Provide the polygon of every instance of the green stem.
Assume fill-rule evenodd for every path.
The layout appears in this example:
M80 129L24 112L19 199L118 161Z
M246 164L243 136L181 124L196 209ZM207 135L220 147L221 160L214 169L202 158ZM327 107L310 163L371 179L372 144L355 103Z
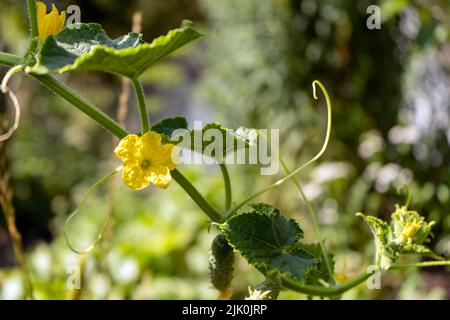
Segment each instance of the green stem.
M130 133L123 128L116 122L90 102L81 96L76 92L52 76L48 75L40 75L32 74L30 75L52 91L76 107L99 124L108 130L117 137L122 139ZM178 170L172 170L171 175L180 185L213 222L222 222L222 216L197 190ZM0 53L0 64L11 66L21 64L23 59L18 56L5 53ZM143 95L142 88L138 81L133 81L134 85L137 90L138 99L145 102ZM144 104L140 103L141 111ZM145 130L145 125L142 130Z
M411 268L418 267L418 268L423 267L429 267L446 266L450 266L450 261L446 260L448 261L431 261L421 262L415 263L401 264L394 265L390 267L390 270L399 269Z
M289 174L269 186L258 192L246 199L229 211L227 216L225 220L227 220L237 213L238 210L252 200L272 189L279 186L285 182L293 177L300 172L305 168L316 161L322 156L326 149L328 145L330 138L331 134L332 116L332 108L330 99L327 91L323 85L319 81L315 80L313 83L313 94L315 99L318 99L316 92L316 85L318 85L322 91L325 97L327 106L327 127L325 139L321 149L313 158L306 163L299 167Z
M147 108L146 98L145 97L142 86L138 80L136 79L132 79L133 86L138 100L140 118L141 120L141 129L142 135L150 130L150 123Z
M222 220L222 216L198 191L190 182L190 181L176 169L171 171L171 175L174 179L186 192L193 200L212 221L220 223Z
M290 289L297 292L313 296L330 297L334 297L342 294L359 285L368 279L375 272L364 272L357 277L351 281L345 284L332 287L323 287L308 285L301 285L289 279L282 277L282 285L286 288Z
M315 211L311 203L306 196L297 178L293 177L291 179L294 184L299 192L301 197L305 203L310 216L312 222L315 235L319 241L321 251L329 276L331 285L335 284L333 268L332 268L327 251L322 240L320 236L319 226L317 220L317 216ZM282 166L286 173L289 174L290 172L287 166L279 154L279 159Z
M335 285L333 269L331 265L327 251L321 238L320 237L319 226L317 220L317 215L311 203L306 196L300 184L300 183L296 177L292 177L291 180L294 184L307 207L308 212L312 221L314 232L317 239L319 239L319 243L322 255L326 265L330 280L330 284ZM291 173L285 162L280 154L277 150L273 150L287 175ZM265 138L272 151L271 142L266 135L260 132L261 137Z
M7 53L1 52L0 53L0 65L4 65L12 67L23 63L23 58L19 56Z
M229 174L227 168L225 164L219 164L220 168L222 172L225 188L225 210L229 210L231 206L232 200L232 191L230 179Z
M377 271L375 270L371 272L364 272L349 282L345 284L336 286L328 287L324 287L312 285L308 285L300 284L297 282L282 276L281 277L283 287L287 288L296 292L312 296L329 297L334 297L338 296L355 287L359 285L365 281ZM256 269L266 276L266 274L263 269L256 267Z
M32 39L38 37L39 35L38 23L37 12L37 5L36 0L28 0L28 8L29 16L30 22L29 20L30 26L30 34Z
M30 74L32 76L55 93L63 98L109 131L116 136L121 139L128 135L129 133L110 117L86 99L57 79L49 75L42 75Z
M30 40L27 52L24 59L26 64L34 64L35 60L34 56L37 49L39 45L39 31L38 24L37 9L37 5L36 0L28 0L28 11L29 15L30 33Z
M120 139L129 134L126 130L108 116L101 111L92 104L77 93L53 77L46 75L31 75L36 79L58 95L75 106ZM208 216L215 222L221 222L222 217L218 211L212 207L187 179L177 170L173 170L171 173L173 177Z
M297 292L313 296L332 297L340 295L364 282L377 271L375 270L372 272L368 272L362 273L358 276L349 282L345 284L331 287L323 287L308 285L302 285L289 279L282 277L282 283L284 287L292 290ZM450 266L450 261L429 261L425 262L413 263L407 264L403 264L393 265L389 270L398 269L422 267Z

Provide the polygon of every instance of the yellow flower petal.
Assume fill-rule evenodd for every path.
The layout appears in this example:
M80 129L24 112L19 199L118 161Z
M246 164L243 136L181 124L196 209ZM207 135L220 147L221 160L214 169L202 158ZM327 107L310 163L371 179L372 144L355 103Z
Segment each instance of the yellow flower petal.
M129 164L138 165L139 163L141 151L141 145L140 138L136 135L132 134L127 136L120 141L119 145L115 148L114 152L125 165Z
M54 23L53 22L52 29L53 33L51 34L56 34L60 32L63 29L65 21L66 15L65 11L63 11L59 14L57 9L55 5L53 3L52 5L52 9L51 16Z
M152 167L147 174L147 179L154 185L160 188L165 189L170 185L171 179L170 171L168 167L160 166L158 167Z
M178 148L172 144L161 145L161 135L155 132L148 132L141 137L131 134L122 139L114 151L122 161L124 165L122 177L123 181L131 188L138 190L146 187L151 183L160 188L166 189L171 181L170 170L175 169L178 158Z
M155 132L150 131L146 133L140 138L140 139L143 146L142 152L142 156L145 157L149 158L153 158L153 155L157 153L159 148L161 147L161 135Z
M148 186L150 183L149 179L147 177L146 173L138 166L126 166L126 164L123 168L122 175L122 179L128 187L129 187L135 190L140 190Z
M148 131L148 132L141 136L141 140L143 144L147 145L152 146L152 147L161 146L161 135L157 133L152 131Z
M66 19L66 12L64 11L62 11L60 15L60 23L59 27L61 31L64 27L64 26Z
M161 148L160 152L156 154L154 158L152 163L155 165L165 166L169 168L170 170L174 170L176 166L179 161L178 155L179 151L178 147L172 144L166 144L161 147Z
M39 1L37 4L38 8L37 7L38 13L38 19L39 39L42 43L49 35L54 35L58 33L63 29L66 16L65 11L63 11L59 14L58 10L54 4L52 4L52 11L47 14L46 11L47 8L44 2Z
M53 5L52 3L52 12L51 10L50 14L55 15L55 14L58 15L59 13L57 8L54 3Z
M43 21L46 15L46 4L40 1L37 4L37 11L38 21Z

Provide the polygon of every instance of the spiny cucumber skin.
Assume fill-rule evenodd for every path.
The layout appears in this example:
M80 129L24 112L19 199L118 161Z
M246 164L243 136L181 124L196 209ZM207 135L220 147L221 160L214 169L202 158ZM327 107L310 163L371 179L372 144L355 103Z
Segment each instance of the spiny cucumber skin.
M263 296L262 300L275 300L277 299L281 289L281 283L280 279L278 277L274 278L267 278L256 286L255 289L256 290L262 293L269 291L269 293L268 294Z
M211 250L209 256L209 271L211 282L216 289L222 292L229 288L233 277L233 267L235 258L233 250L223 235L220 234L214 238L211 246Z

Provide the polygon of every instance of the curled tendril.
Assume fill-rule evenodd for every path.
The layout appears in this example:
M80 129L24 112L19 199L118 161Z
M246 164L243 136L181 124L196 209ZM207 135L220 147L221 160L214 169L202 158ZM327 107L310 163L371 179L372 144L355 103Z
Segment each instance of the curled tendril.
M8 86L7 85L12 76L17 73L23 71L24 67L23 65L19 65L10 69L6 74L3 79L1 83L1 89L2 93L6 94L9 90Z
M94 242L84 250L78 250L72 245L68 235L68 229L69 225L73 218L78 215L80 211L86 202L89 196L97 187L106 182L122 169L122 167L118 167L118 168L101 178L91 185L86 193L83 198L80 204L69 216L66 220L64 226L64 235L66 243L70 250L79 255L86 254L92 251L95 247L101 240L111 215L110 210L107 215L106 219Z
M397 194L403 194L407 197L406 198L404 206L406 207L409 207L410 202L411 198L411 191L409 187L410 186L404 185L397 189Z
M320 88L326 100L327 110L327 126L325 138L322 147L318 153L310 160L282 178L264 189L254 194L248 198L243 201L235 207L229 211L225 219L226 221L235 214L239 209L252 200L270 190L274 188L279 186L288 180L296 175L304 169L319 159L324 153L327 148L330 138L331 134L332 120L332 107L328 92L321 82L315 79L312 84L314 98L317 100L318 98L316 90L316 85Z
M8 83L11 78L14 74L19 72L23 70L23 66L19 65L9 70L3 79L1 85L1 92L6 95L8 95L13 104L14 108L14 122L12 126L8 130L5 134L0 135L0 142L7 141L18 128L20 123L21 110L19 102L13 91L8 87Z

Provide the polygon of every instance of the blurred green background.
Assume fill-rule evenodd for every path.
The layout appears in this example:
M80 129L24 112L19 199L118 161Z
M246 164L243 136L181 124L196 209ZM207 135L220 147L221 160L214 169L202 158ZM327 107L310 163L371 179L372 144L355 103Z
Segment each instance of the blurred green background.
M291 168L310 159L322 144L326 121L323 103L312 100L311 82L316 79L322 81L331 94L334 107L332 140L323 158L299 177L318 214L321 230L330 250L336 254L337 280L345 281L370 265L374 250L372 238L366 225L354 215L359 211L387 219L396 204L406 201L396 190L407 183L412 193L411 208L437 222L431 246L438 254L450 257L450 2L445 0L390 0L386 1L344 0L140 0L118 1L108 0L56 1L61 10L72 4L81 6L82 22L100 22L112 38L130 31L133 12L142 10L144 39L148 41L180 25L183 19L190 19L207 37L181 50L146 73L143 78L153 123L168 116L183 115L189 120L219 121L229 127L280 128L282 154ZM10 84L18 94L22 108L22 124L6 147L19 231L23 236L36 297L40 299L92 298L103 299L216 299L218 294L208 281L208 250L215 231L208 232L207 219L175 182L166 192L152 187L138 192L128 190L119 180L105 186L92 195L80 214L69 227L69 235L77 248L85 248L92 242L110 210L113 218L103 242L88 256L80 257L69 250L63 238L63 222L75 208L90 185L113 168L112 151L116 143L108 133L68 104L25 76L15 76ZM383 276L381 290L369 290L363 285L345 294L345 299L450 299L450 276L445 267L435 269L394 271ZM77 72L62 76L63 80L89 98L110 115L116 115L122 80L102 73ZM28 44L24 1L0 0L0 50L23 54ZM20 299L25 294L3 217L0 221L0 299ZM296 219L305 231L306 241L315 241L304 204L291 184L263 195L262 200L273 203L287 215ZM222 206L224 193L220 171L214 167L185 166L180 168L212 203ZM236 202L267 184L276 177L261 177L255 167L232 166L230 170ZM244 298L248 285L254 285L263 278L242 259L237 260L232 298ZM368 30L366 8L372 4L381 5L381 30ZM126 124L131 131L140 124L132 94ZM80 267L82 290L67 290L67 280ZM1 123L11 118L5 96L0 96ZM284 291L280 299L304 299L303 295ZM1 76L7 68L0 68Z

